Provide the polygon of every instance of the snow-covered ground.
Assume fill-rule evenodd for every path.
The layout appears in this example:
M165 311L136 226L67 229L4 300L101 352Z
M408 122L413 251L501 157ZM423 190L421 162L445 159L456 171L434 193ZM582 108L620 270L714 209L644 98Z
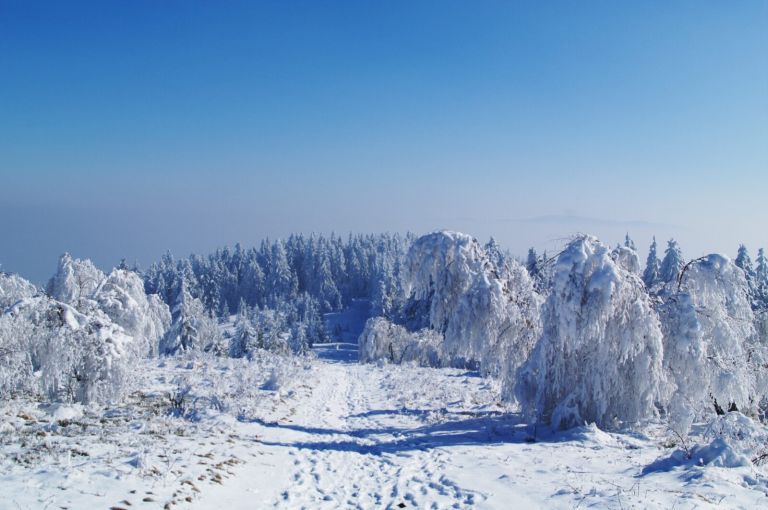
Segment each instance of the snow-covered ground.
M589 425L554 435L538 431L536 442L531 442L531 430L499 405L499 389L492 381L462 370L357 364L354 344L336 343L316 347L314 357L300 358L264 355L252 361L210 358L148 360L139 374L141 388L119 407L104 409L46 405L25 401L4 402L0 410L0 508L199 508L203 509L300 508L704 508L708 507L759 508L768 505L766 476L752 467L726 468L675 462L667 433L650 427L642 433L610 434Z

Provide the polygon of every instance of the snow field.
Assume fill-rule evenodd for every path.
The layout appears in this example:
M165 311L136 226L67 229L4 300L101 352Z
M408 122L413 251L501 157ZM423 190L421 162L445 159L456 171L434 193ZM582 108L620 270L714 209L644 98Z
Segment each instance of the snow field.
M530 442L533 430L500 404L498 383L463 370L353 363L338 355L350 346L332 343L315 348L316 357L302 358L265 355L250 361L215 358L174 358L146 361L140 372L143 387L119 407L44 406L32 401L11 401L2 405L0 479L3 495L0 508L196 508L203 509L290 508L509 508L512 503L518 508L758 508L766 505L767 479L763 470L746 464L734 467L698 466L696 460L683 461L668 432L658 424L623 434L606 433L591 425L564 432L536 431L537 442ZM172 397L184 394L184 404L172 406ZM265 383L274 378L275 366L280 374L277 385Z

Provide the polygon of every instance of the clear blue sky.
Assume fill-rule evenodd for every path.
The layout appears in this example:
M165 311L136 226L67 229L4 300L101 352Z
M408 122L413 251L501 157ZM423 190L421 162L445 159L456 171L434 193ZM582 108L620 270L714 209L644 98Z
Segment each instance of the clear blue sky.
M613 244L629 229L645 254L651 235L678 238L687 257L718 250L733 255L740 240L754 252L768 240L768 1L508 2L147 1L39 2L0 0L0 264L40 282L53 272L58 254L66 250L109 268L123 256L148 264L169 248L178 256L240 241L248 245L265 236L284 236L290 232L415 231L452 227L485 239L491 234L518 255L531 246L553 250L569 232L590 231Z

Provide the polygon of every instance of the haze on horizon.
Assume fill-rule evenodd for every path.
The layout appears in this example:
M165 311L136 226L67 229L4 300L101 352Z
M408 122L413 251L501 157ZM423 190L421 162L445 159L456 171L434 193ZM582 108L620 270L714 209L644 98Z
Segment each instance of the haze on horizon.
M169 249L178 256L295 233L460 230L484 240L491 236L522 257L529 246L554 251L573 232L590 232L613 245L629 231L644 259L651 236L678 239L687 258L715 251L733 255L742 241L754 256L759 246L768 247L768 2L611 2L523 4L508 2L228 2L226 8L211 2L0 2L0 218L3 226L0 269L17 272L41 284L54 272L57 256L65 250L109 268L123 258L146 266Z

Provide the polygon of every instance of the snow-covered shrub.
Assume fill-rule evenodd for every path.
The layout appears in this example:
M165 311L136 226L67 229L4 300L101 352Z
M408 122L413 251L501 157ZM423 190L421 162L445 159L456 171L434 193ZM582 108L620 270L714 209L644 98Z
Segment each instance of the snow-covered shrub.
M23 300L7 310L0 322L11 325L19 335L14 338L26 350L29 362L22 373L39 371L38 387L34 389L54 401L78 402L85 403L114 401L122 397L129 386L137 356L132 337L126 334L122 328L110 320L103 312L96 310L87 316L71 306L45 297L37 297Z
M166 304L156 295L149 296L145 293L143 281L140 276L130 270L115 269L105 278L94 292L94 298L101 310L135 339L135 347L140 350L140 355L157 355L159 342L169 328L171 321L171 314Z
M360 362L366 363L384 360L394 363L408 362L412 361L424 366L445 366L450 363L441 352L442 336L434 330L424 329L415 332L411 332L399 325L393 323L382 317L370 318L366 323L365 328L358 341Z
M620 422L636 422L656 415L655 407L664 379L662 367L662 335L658 320L641 279L636 273L628 271L616 260L623 260L593 237L583 236L572 241L559 256L554 271L553 286L542 310L543 332L529 359L520 370L517 394L525 412L538 420L556 427L567 427L593 421L601 427L617 426Z
M721 467L733 467L750 466L754 463L763 463L768 461L768 429L764 426L739 412L730 412L723 415L713 417L703 438L710 443L692 448L692 459L699 463Z
M31 283L18 275L0 272L0 312L22 299L32 297L40 293L39 289Z
M409 329L416 330L426 327L443 336L442 352L446 359L472 359L480 362L482 370L487 374L501 375L509 380L508 388L513 388L517 369L527 357L539 334L539 299L533 288L533 283L526 269L513 260L500 259L504 264L498 267L482 246L470 236L456 232L442 231L420 237L412 245L407 258L407 278L405 290L410 297L406 309L405 323Z
M278 363L273 366L270 370L267 378L261 386L261 390L272 391L279 391L290 379L292 372L286 364Z
M665 301L661 308L661 316L665 335L664 348L664 364L674 383L670 412L673 421L679 421L681 416L685 417L683 424L690 423L694 416L713 412L716 408L723 411L734 408L753 414L766 395L764 370L768 358L764 344L760 342L747 293L747 283L743 271L723 255L710 255L690 263L683 271L679 289L664 296Z
M89 260L73 259L70 254L65 253L59 259L57 272L48 283L46 291L50 297L60 302L74 306L78 309L82 308L83 301L91 298L94 292L105 278L105 274L100 270Z

